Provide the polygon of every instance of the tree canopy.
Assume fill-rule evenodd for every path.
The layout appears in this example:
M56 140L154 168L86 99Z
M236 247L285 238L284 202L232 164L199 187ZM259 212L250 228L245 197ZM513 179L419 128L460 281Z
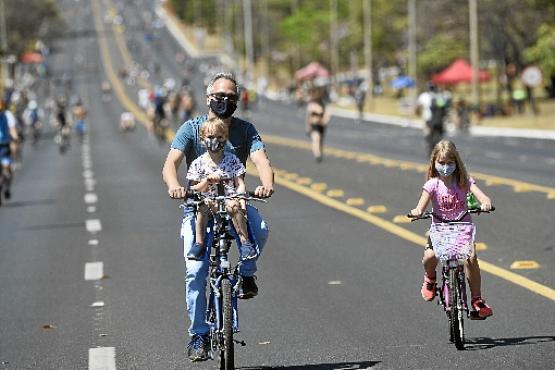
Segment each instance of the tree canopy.
M363 23L363 2L370 1L372 10L372 30L373 64L375 68L394 66L406 71L408 40L408 0L257 0L252 2L255 58L293 72L310 61L317 60L329 67L331 62L330 42L333 1L337 3L337 27L333 36L338 40L340 70L348 71L356 64L360 68L364 59L364 27L369 27ZM554 0L477 0L478 7L480 60L494 60L501 64L514 64L519 70L532 62L537 63L548 75L555 74L554 56L555 4ZM457 57L469 58L469 9L467 1L447 0L418 0L416 17L417 71L420 79L425 79L435 72L451 63ZM187 22L208 28L210 32L232 34L234 49L239 53L244 53L243 14L243 0L171 0L178 14Z

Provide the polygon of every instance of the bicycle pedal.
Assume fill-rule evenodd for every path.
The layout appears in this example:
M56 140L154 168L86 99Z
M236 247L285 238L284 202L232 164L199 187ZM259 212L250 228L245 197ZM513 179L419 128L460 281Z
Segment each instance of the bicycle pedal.
M234 339L232 340L237 344L241 345L242 346L246 346L246 342Z

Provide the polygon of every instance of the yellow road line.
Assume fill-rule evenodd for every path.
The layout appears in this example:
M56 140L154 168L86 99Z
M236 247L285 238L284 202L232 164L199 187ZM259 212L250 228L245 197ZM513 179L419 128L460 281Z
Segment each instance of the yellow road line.
M123 35L125 27L122 25L117 25L112 23L112 28L115 40L119 50L128 69L132 67L134 63L124 38ZM112 2L108 0L104 0L104 4L109 10L111 17L113 17L118 14L116 8L114 7ZM150 84L139 75L137 77L137 81L141 87L146 88L150 88Z
M358 218L365 221L421 247L424 247L427 241L426 238L386 220L360 209L350 206L339 200L334 199L319 192L286 179L280 176L276 176L275 181L278 184L305 196L329 207ZM555 290L512 272L480 259L480 265L482 270L533 292L549 299L555 301ZM257 171L250 167L247 170L250 176L257 176Z
M125 88L117 76L114 69L109 53L105 30L99 14L100 11L98 1L91 1L96 29L98 33L98 40L101 57L107 77L110 81L113 89L118 99L125 109L133 113L136 118L144 124L148 126L149 122L148 118L144 112L128 97L125 91Z
M105 72L108 79L111 83L116 96L124 108L135 116L147 129L151 129L151 124L150 120L143 110L129 98L125 91L125 88L116 73L110 56L108 45L106 38L107 36L100 15L100 11L98 1L91 1L92 5L95 24L95 28L98 34L98 40L101 57ZM165 133L166 141L171 141L175 135L174 131L168 128ZM119 48L120 52L124 53L121 48Z
M377 156L371 154L355 152L330 147L326 149L326 155L347 159L354 159L360 162L368 162L373 165L382 165L388 168L393 168L397 167L403 170L414 170L418 172L424 172L428 169L426 164L408 161L394 160ZM505 185L513 188L513 191L520 193L527 192L537 192L544 193L547 199L555 199L555 188L528 183L517 180L494 176L477 172L472 172L472 176L476 179L484 181L486 185L490 186L497 185ZM307 150L311 150L311 144L306 141L271 135L263 135L263 140L267 143Z

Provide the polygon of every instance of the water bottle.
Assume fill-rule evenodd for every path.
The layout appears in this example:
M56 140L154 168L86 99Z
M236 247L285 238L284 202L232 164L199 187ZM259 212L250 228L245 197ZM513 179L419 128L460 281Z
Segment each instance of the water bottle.
M481 205L480 204L475 197L473 193L469 192L467 195L467 206L469 210L474 209L480 209Z

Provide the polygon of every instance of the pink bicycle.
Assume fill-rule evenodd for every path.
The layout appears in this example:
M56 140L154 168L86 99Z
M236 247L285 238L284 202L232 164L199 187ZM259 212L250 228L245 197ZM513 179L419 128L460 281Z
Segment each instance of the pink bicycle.
M444 220L433 212L425 212L418 217L407 214L414 221L433 217L436 222L430 225L430 238L436 257L442 262L442 283L441 288L436 288L440 299L438 303L442 305L449 322L450 340L458 350L463 350L465 345L464 324L465 313L468 318L478 319L476 311L470 311L467 301L466 281L464 263L471 255L474 244L475 230L474 222L460 222L468 213L489 213L478 209L471 209L459 216L457 220ZM496 210L493 206L491 211Z

